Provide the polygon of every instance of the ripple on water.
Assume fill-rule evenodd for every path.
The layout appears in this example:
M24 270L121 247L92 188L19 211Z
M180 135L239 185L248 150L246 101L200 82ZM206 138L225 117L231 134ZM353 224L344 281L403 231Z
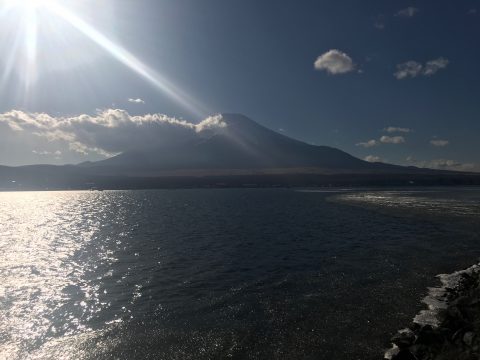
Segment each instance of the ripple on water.
M84 280L86 263L73 256L93 239L100 230L102 217L111 210L101 196L90 192L26 192L24 193L0 193L0 263L0 354L7 359L21 359L49 338L62 334L71 335L88 330L82 320L90 318L107 304L102 304L99 299L99 288L93 287ZM99 254L105 263L114 261L111 252L99 248Z

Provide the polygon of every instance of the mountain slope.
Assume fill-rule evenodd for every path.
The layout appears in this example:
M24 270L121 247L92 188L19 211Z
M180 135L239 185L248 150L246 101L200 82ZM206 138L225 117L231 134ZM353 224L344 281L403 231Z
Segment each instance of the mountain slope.
M273 186L298 187L325 186L374 186L435 185L480 185L480 174L444 171L366 162L337 149L324 146L313 146L272 131L241 115L225 114L223 118L226 126L204 130L187 139L169 144L149 144L102 161L63 166L37 165L14 167L0 166L0 190L91 189L125 189L203 187L237 187L252 186L269 187Z
M405 171L406 168L384 164L372 164L356 158L340 150L331 147L310 145L275 132L260 125L242 115L234 114L224 114L223 117L226 127L214 131L210 130L205 131L194 140L167 146L158 145L126 152L112 158L89 164L85 166L93 170L107 169L116 173L126 174L137 171L143 173L148 172L185 170L271 169L284 169L317 168L330 172L361 171Z

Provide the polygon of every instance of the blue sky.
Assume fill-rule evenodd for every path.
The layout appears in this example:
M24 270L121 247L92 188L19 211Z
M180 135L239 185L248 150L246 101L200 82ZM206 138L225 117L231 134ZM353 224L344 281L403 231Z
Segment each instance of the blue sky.
M97 122L106 109L120 109L132 116L159 113L196 123L210 115L225 112L241 113L268 127L309 143L338 147L358 157L409 165L480 170L480 46L480 2L467 0L391 1L251 0L59 0L29 0L42 3L33 10L12 9L12 0L3 0L2 7L11 9L1 12L0 79L0 163L12 165L31 163L63 163L99 159L108 155L102 143L85 146L82 151L71 144L75 132L55 138L53 130L39 136L38 113L48 114L48 126L86 114ZM35 50L24 41L31 33L32 10L37 17ZM49 7L52 1L74 15L76 20ZM103 38L92 38L92 33L78 26L78 18ZM8 67L8 60L14 58L12 67Z

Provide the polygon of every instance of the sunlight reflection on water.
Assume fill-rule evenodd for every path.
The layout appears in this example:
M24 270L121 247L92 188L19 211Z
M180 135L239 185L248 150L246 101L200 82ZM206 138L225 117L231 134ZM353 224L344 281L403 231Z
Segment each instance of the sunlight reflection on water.
M82 278L85 271L85 265L75 260L72 256L94 237L95 233L99 230L102 216L106 208L100 194L88 192L28 192L26 193L0 193L0 250L0 354L7 359L21 358L34 347L49 337L59 334L70 335L87 330L80 318L86 319L106 305L99 302L98 288L90 287ZM106 252L101 255L107 259L110 255Z
M480 216L480 199L477 194L473 193L469 196L465 196L460 198L452 198L442 195L443 191L424 191L420 192L414 191L382 191L370 192L358 192L340 195L336 197L336 200L348 203L375 207L381 209L381 208L390 209L401 211L411 211L415 213L422 214L442 215L461 217L476 217ZM464 194L469 195L468 191L464 190Z

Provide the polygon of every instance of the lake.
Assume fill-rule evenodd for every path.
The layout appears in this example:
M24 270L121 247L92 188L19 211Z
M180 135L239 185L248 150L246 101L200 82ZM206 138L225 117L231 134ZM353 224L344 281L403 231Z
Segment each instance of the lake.
M335 190L243 189L53 192L0 192L0 359L320 359L381 359L392 335L407 325L424 306L421 302L429 286L438 285L437 274L448 273L474 265L480 255L480 188L411 188L405 189L343 189Z

